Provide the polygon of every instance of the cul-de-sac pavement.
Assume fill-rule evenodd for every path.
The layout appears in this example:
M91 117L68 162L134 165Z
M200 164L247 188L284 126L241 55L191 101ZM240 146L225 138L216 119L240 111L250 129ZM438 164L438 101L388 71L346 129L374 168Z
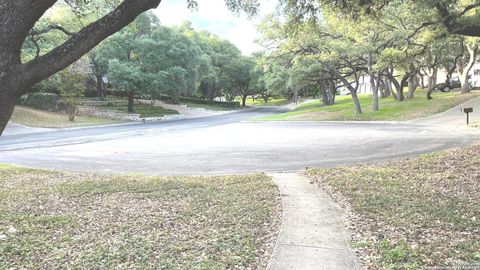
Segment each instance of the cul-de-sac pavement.
M477 132L468 129L431 125L429 121L397 122L255 122L256 118L281 112L281 109L269 108L256 108L222 115L171 121L134 124L127 124L46 131L35 130L31 133L17 134L23 131L7 130L0 140L0 162L36 167L74 171L105 172L135 172L159 175L194 175L292 171L314 166L326 167L351 164L409 156L472 143L478 138ZM456 119L464 122L462 114L458 113Z

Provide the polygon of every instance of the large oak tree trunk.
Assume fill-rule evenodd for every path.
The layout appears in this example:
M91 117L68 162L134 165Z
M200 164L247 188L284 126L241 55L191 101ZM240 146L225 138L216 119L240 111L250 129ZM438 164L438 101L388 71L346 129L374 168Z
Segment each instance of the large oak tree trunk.
M24 82L21 78L21 74L16 73L11 67L16 66L20 64L19 53L15 54L7 51L0 51L0 135L2 134L13 112L17 98L21 96L23 92L22 90L26 89L30 86Z
M437 76L438 70L435 66L430 74L429 72L428 75L428 83L427 88L428 86L427 98L428 100L433 99L432 94L433 91L437 82Z
M128 98L128 113L134 113L134 92L130 91L129 91L127 96Z
M348 89L351 94L354 103L355 113L358 114L362 114L362 111L359 99L358 98L357 91L359 83L358 82L358 76L356 76L355 87L354 87L343 76L336 70L331 70L331 71L344 86Z
M2 134L9 120L10 119L14 109L16 101L16 96L14 91L6 84L1 80L0 81L0 134Z
M375 75L373 69L373 64L374 64L372 55L373 54L369 53L368 58L368 64L367 62L368 68L368 74L370 78L370 86L373 100L372 101L372 110L374 111L378 111L379 107L379 103L378 98L379 98L378 91L378 85L375 81Z
M475 63L478 47L477 45L473 45L469 44L468 43L467 48L469 54L469 58L467 63L465 57L465 56L461 58L457 61L457 65L458 73L461 85L461 93L469 93L470 91L470 85L468 81L468 76L471 69Z
M324 87L321 91L322 99L323 104L326 106L330 105L330 100L327 92L325 88Z
M96 84L97 92L97 96L100 98L104 98L106 96L105 89L105 84L103 82L103 76L99 74L96 74L96 78L97 82Z
M394 87L395 87L396 91L391 91L394 96L395 99L399 101L403 101L404 97L403 96L403 90L400 82L398 82L398 80L392 76L389 75L390 80Z
M374 111L378 111L379 109L379 92L378 83L375 83L375 79L374 77L370 77L370 81L372 94L373 101L372 106L372 110Z
M356 91L350 91L351 93L352 98L354 102L355 112L357 114L362 114L362 111L359 99Z
M246 100L248 97L248 95L241 95L242 101L242 106L245 107L246 105Z
M390 70L389 68L385 74L388 78L388 88L394 99L399 101L403 101L404 97L403 92L403 83L398 81L396 77L393 74L394 70L392 67ZM393 90L392 85L393 83L393 87L397 90L395 91Z
M409 99L413 99L414 97L415 90L417 89L418 84L416 80L416 78L411 76L408 80L408 93L407 98Z
M331 97L330 86L330 82L325 80L321 80L317 82L319 83L320 93L322 97L322 103L326 106L332 105L331 104L332 100Z
M404 74L400 81L400 83L390 72L389 77L391 81L395 87L396 91L396 99L399 101L404 101L404 89L407 83L408 78L410 77L409 72L408 72Z
M329 95L330 101L330 105L334 105L335 104L336 92L336 86L334 81L332 80L330 80L328 84L329 88Z
M391 85L389 85L389 91L394 99L397 100L398 100L398 97L396 93L393 89Z
M418 72L417 71L413 63L411 63L409 67L408 76L408 91L407 98L409 99L413 99L415 91L416 90L418 86L418 82L416 76Z
M390 80L387 77L383 76L382 84L381 86L383 90L382 97L383 98L384 98L388 97L392 95L391 84ZM396 99L396 95L394 98Z
M269 96L267 95L262 95L262 100L263 98L264 103L268 103Z
M21 63L20 58L22 44L36 23L47 10L55 4L58 0L0 0L0 131L0 136L4 130L12 114L16 99L23 94L24 89L28 89L36 83L49 77L73 63L105 39L133 21L140 13L158 6L162 0L124 0L116 9L70 36L70 38L61 45L27 63Z
M470 87L468 79L468 73L465 73L461 75L460 74L459 78L461 86L461 92L462 94L469 93L470 91Z

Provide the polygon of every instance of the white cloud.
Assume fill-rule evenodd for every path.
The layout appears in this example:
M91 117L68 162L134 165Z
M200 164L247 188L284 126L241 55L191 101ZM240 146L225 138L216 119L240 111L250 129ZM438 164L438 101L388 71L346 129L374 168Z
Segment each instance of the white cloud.
M194 28L209 31L217 35L230 41L240 48L243 53L247 55L261 48L253 42L259 37L256 26L266 14L273 12L277 4L277 0L260 0L260 14L254 18L249 18L243 14L237 16L231 13L226 6L223 0L198 0L198 10L188 10L186 0L164 0L154 12L159 16L161 24L170 26L180 24L186 20L191 21Z

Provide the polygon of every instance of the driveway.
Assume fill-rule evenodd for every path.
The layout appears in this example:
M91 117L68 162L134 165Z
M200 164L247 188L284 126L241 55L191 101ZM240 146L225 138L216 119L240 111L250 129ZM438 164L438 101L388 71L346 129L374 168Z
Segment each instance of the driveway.
M466 129L457 130L433 126L407 123L353 122L247 122L250 119L276 113L275 109L259 108L224 115L164 122L120 125L71 129L19 135L7 135L0 138L0 163L10 163L34 167L75 171L114 173L134 172L161 175L193 175L291 171L315 166L324 167L354 164L414 155L472 143L478 138L478 131Z
M470 114L470 123L478 122L480 117L480 97L475 97L460 105L438 114L427 117L412 120L405 122L407 123L427 125L434 126L466 127L466 115L461 110L461 108L470 107L474 108L474 112Z

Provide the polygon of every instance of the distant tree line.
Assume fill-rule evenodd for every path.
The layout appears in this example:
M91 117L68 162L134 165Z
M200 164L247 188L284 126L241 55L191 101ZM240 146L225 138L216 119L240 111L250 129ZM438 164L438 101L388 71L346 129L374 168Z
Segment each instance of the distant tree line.
M373 110L379 110L378 98L391 95L399 101L413 97L418 86L422 85L429 90L427 95L430 99L438 71L442 67L448 70L447 79L456 71L462 84L462 92L468 92L468 74L476 59L480 34L480 1L433 0L429 1L373 0L332 1L328 0L280 0L277 14L268 17L260 28L263 34L262 42L267 50L252 57L243 56L235 46L208 33L194 31L187 25L171 28L162 27L151 13L138 16L149 9L158 7L160 0L0 0L0 133L2 133L13 112L16 99L37 84L37 89L55 80L68 85L59 89L77 89L79 78L91 69L90 85L96 87L101 97L105 94L104 76L110 77L110 83L126 92L130 100L136 96L148 96L153 99L165 93L177 98L183 95L199 96L210 101L220 96L230 100L240 96L244 105L248 95L266 99L275 95L285 95L295 100L300 95L319 95L327 106L334 104L338 87L347 87L355 103L355 113L361 113L362 109L357 96L359 80L365 73L370 77L373 96ZM243 11L250 15L256 15L259 4L257 0L225 0L227 5L234 14ZM198 1L188 0L185 7L195 8ZM56 79L52 76L65 69L67 73ZM94 49L99 44L112 35L112 37ZM76 62L75 68L66 68Z
M134 112L134 98L148 98L153 102L163 96L170 96L172 101L178 103L181 96L196 97L212 101L216 98L221 97L228 101L233 101L236 97L240 97L244 106L248 96L260 94L264 89L260 79L260 69L256 68L256 58L242 55L239 49L229 41L220 38L206 31L195 31L188 22L176 27L169 27L161 26L157 17L151 11L140 15L129 25L103 42L74 64L84 68L67 69L39 83L34 89L46 91L69 87L62 84L62 80L54 79L66 72L76 72L79 77L84 77L86 86L92 87L96 89L98 97L104 97L106 93L106 82L115 88L123 90L128 100L128 111ZM54 20L56 25L64 25L75 24L70 19L74 16L66 6L60 5L52 11L51 17L46 17L40 21L48 25ZM41 43L42 47L55 47L61 33L57 33L42 37ZM40 47L38 42L29 41L25 45L25 58L33 58Z
M364 1L341 1L311 0L293 1L287 0L282 2L281 11L266 18L260 28L262 35L262 44L266 49L261 61L264 65L265 80L268 88L293 96L315 93L322 99L325 105L333 105L335 101L335 94L339 88L346 88L353 99L356 114L362 113L362 109L358 96L358 92L362 77L369 80L373 101L373 111L379 110L379 98L391 96L400 101L413 98L416 90L420 87L427 89L427 98L432 99L432 93L437 83L437 74L440 69L447 70L447 84L452 78L452 74L456 71L460 81L462 94L471 91L467 76L477 58L480 32L480 1L398 1L394 0Z

